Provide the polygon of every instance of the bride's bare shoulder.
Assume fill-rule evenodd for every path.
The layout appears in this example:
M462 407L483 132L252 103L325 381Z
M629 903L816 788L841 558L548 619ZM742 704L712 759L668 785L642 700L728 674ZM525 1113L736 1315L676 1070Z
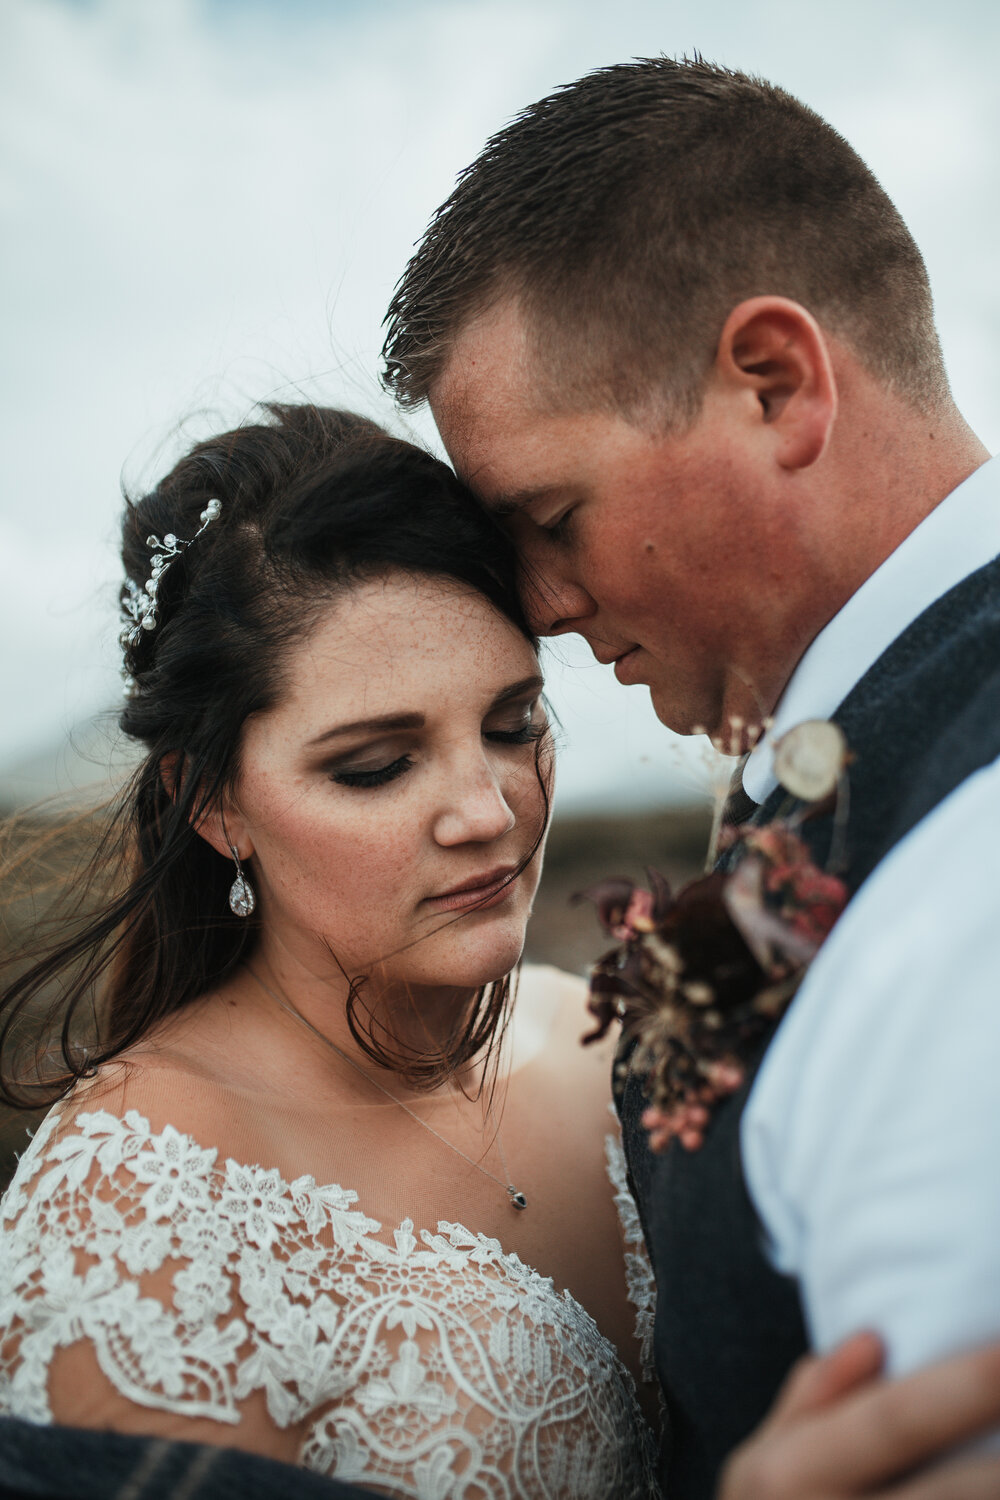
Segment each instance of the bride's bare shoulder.
M582 1073L592 1073L602 1078L606 1088L614 1049L614 1037L609 1037L596 1044L582 1045L582 1037L593 1028L587 1005L588 984L583 977L546 965L524 965L518 994L515 1029L515 1044L519 1033L527 1033L533 1045L533 1056L563 1071L569 1068Z
M173 1064L164 1058L151 1059L140 1054L118 1057L100 1067L96 1074L77 1083L59 1106L59 1135L72 1130L78 1117L100 1111L121 1119L131 1112L137 1113L156 1134L170 1125L203 1145L216 1144L219 1128L226 1117L221 1089L192 1068L179 1061Z
M553 1007L564 1007L571 1004L584 1006L587 992L587 980L581 976L558 968L549 964L525 963L521 970L518 991L519 999L526 998L531 1002Z
M578 976L545 964L524 964L518 979L515 1021L517 1029L526 1035L532 1034L538 1039L551 1033L553 1029L565 1025L569 1016L575 1012L579 1018L585 1015L586 982Z
M203 1144L216 1144L229 1124L245 1115L258 1118L265 1103L263 1093L241 1059L240 1048L231 1046L227 1052L211 1027L203 1023L196 1010L182 1024L166 1024L100 1067L93 1077L79 1081L60 1106L60 1131L70 1127L79 1114L101 1110L120 1118L133 1109L157 1132L170 1125Z

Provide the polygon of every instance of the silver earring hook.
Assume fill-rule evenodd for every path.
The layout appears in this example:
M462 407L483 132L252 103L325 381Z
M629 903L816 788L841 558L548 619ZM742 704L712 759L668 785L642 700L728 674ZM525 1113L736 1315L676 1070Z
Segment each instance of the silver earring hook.
M251 915L256 905L256 896L250 883L243 871L237 849L227 839L227 843L236 865L237 874L229 893L229 905L233 914L245 919Z

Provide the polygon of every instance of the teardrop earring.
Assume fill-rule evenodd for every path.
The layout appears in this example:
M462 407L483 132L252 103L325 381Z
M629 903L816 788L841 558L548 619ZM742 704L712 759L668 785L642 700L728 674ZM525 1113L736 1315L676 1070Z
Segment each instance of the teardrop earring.
M256 899L253 889L243 872L239 857L235 847L229 845L236 866L237 874L229 893L229 906L234 915L243 918L249 917L255 909Z

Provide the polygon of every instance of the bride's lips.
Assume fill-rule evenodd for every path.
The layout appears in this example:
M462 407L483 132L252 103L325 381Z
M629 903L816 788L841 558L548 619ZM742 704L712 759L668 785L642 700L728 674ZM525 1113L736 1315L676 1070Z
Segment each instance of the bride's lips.
M616 658L614 664L614 673L618 681L623 684L630 685L639 680L637 675L639 646L634 646Z
M425 903L438 910L460 910L464 908L486 909L503 901L512 891L516 883L516 865L496 868L483 873L444 893L427 898Z

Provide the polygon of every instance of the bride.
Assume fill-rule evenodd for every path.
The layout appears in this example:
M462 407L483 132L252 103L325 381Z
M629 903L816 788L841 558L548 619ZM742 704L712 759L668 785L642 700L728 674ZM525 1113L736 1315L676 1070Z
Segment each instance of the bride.
M4 1197L0 1227L0 1411L38 1423L152 1434L244 1449L395 1496L649 1496L656 1493L636 1325L643 1327L645 1267L607 1112L609 1057L579 1048L583 983L550 969L517 970L542 858L553 761L535 645L520 610L510 546L441 463L356 416L318 408L273 406L263 421L200 444L124 517L123 644L129 683L121 725L147 752L114 816L122 872L105 900L8 988L3 1004L0 1079L8 1103L54 1102ZM32 1016L56 979L62 996L41 1052Z

